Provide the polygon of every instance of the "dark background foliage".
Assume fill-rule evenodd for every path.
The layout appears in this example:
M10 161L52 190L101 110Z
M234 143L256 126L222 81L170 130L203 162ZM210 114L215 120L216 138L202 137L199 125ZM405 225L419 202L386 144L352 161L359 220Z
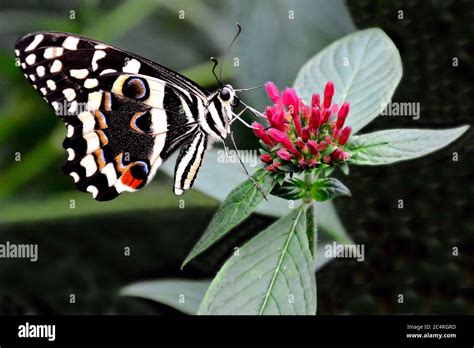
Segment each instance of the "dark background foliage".
M355 168L347 183L355 199L350 203L336 200L336 205L353 239L359 243L365 243L368 259L364 262L332 262L318 274L320 313L465 313L473 313L473 248L474 244L472 199L474 195L472 158L474 151L471 131L454 146L421 159L388 167ZM417 121L407 118L394 124L390 117L379 117L365 131L400 127L439 128L472 123L473 108L472 97L473 68L472 64L474 7L471 1L348 1L356 25L360 28L379 26L387 32L400 51L404 69L404 75L393 100L421 102L421 118ZM461 63L458 68L452 68L452 57L458 57ZM397 199L404 199L404 210L397 209ZM405 303L397 304L397 294L404 294ZM452 162L453 151L459 152L459 162ZM459 249L459 257L453 257L452 249L456 245ZM404 21L397 18L399 8L404 11Z
M336 201L336 206L347 230L355 242L365 244L367 261L338 260L331 262L318 272L318 312L322 314L457 313L473 313L473 211L470 200L474 194L471 159L474 151L471 132L447 149L422 159L387 167L355 167L344 181L352 191L353 199ZM119 297L118 289L135 281L168 277L208 278L213 276L232 248L271 222L271 218L256 215L235 232L180 272L179 265L201 233L215 210L216 203L186 208L186 218L174 207L107 214L0 225L1 241L39 243L42 258L36 264L25 260L0 260L0 313L57 313L140 314L179 313L167 307L150 301ZM470 1L364 1L348 1L348 7L356 25L360 29L377 26L385 30L400 49L405 74L393 100L421 102L421 120L380 117L363 131L390 128L445 128L472 123L472 67L474 7ZM176 26L165 11L142 24L153 30L142 31L140 26L125 35L126 48L150 57L164 56L162 63L181 69L207 60L209 52L227 45L226 36L221 34L216 41L202 39L203 34L189 26ZM39 101L25 111L16 107L0 115L19 122L0 124L9 128L0 129L0 137L8 140L8 146L2 146L0 157L3 161L13 149L27 150L39 142L41 133L49 131L57 122ZM70 190L71 180L56 175L62 158L40 171L28 187L19 191L26 201L40 197L49 190ZM76 2L77 7L94 14L108 12L114 2ZM2 77L0 87L26 84L13 72ZM286 64L297 67L318 50L311 49ZM17 116L26 112L39 112L50 117L23 119ZM21 101L32 97L32 89L24 88L15 95ZM44 5L28 2L12 10L21 12L31 6L41 9ZM2 41L21 34L21 22L16 30L3 35ZM58 13L72 6L58 3L50 6ZM81 21L71 24L69 31L81 30ZM170 188L169 180L160 175L160 185ZM170 47L172 54L160 55L162 47ZM9 64L9 56L2 53L0 63ZM459 57L459 67L452 68L452 57ZM453 151L459 152L459 162L451 161ZM125 257L122 250L131 246L131 257ZM397 199L404 199L404 209L397 209ZM69 304L69 294L76 294L76 304ZM397 294L404 294L404 304L397 303ZM454 246L459 247L459 257L451 255ZM397 19L399 9L404 10L404 20ZM2 106L11 102L0 96ZM292 83L282 77L278 83Z

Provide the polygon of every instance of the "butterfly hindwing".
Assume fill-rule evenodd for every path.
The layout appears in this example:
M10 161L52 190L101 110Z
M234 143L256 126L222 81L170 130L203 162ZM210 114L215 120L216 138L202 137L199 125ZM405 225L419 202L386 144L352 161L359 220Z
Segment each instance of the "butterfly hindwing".
M63 144L68 153L68 160L62 171L72 176L79 190L90 192L97 200L111 200L124 191L134 191L142 187L151 180L160 164L179 146L197 134L197 123L195 118L206 99L206 92L184 77L144 58L86 38L62 33L33 33L22 38L17 42L16 50L23 72L36 89L54 109L67 126L67 136Z

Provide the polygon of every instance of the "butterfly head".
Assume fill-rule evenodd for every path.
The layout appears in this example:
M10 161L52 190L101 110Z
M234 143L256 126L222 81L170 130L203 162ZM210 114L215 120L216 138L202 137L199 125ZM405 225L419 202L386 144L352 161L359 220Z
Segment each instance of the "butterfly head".
M223 129L219 129L221 137L225 138L230 131L230 125L233 118L233 113L232 108L239 106L240 99L237 97L236 92L233 87L229 83L220 88L215 95L215 98L217 98L221 107L219 111L222 115L224 120Z
M218 97L222 104L231 108L239 105L239 101L240 101L236 94L235 90L233 88L230 84L228 84L223 87L219 90Z

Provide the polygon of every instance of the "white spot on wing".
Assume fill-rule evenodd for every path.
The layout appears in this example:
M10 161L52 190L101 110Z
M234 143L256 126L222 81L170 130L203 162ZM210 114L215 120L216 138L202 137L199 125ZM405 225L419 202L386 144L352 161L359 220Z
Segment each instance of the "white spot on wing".
M47 93L47 92L46 88L40 88L40 92L44 95L48 94Z
M98 191L97 187L93 186L94 185L89 185L86 190L92 194L93 198L96 198L98 194Z
M75 37L69 36L63 41L62 47L63 47L69 50L77 50L77 46L79 42L79 39Z
M101 172L106 176L109 188L110 187L112 186L116 183L117 179L117 175L113 163L108 163L102 170Z
M86 172L86 177L89 177L93 175L97 170L97 166L93 156L91 155L87 155L80 161L80 165L84 167Z
M31 54L27 56L25 60L28 65L33 65L36 61L36 56L35 54Z
M69 138L71 138L74 134L74 127L70 125L68 125L67 128L67 135L65 135Z
M100 143L98 135L94 132L90 132L83 135L83 137L87 144L87 153L91 153L95 151L100 148Z
M135 59L130 59L122 69L123 72L132 73L137 74L139 71L141 65L139 61Z
M39 34L35 36L33 40L27 47L25 50L26 51L30 51L36 48L40 43L43 39L45 37L41 34Z
M97 92L89 93L88 98L87 107L88 105L88 110L94 111L99 109L102 97L102 92L100 91L95 91Z
M41 66L41 65L37 67L36 70L37 74L39 77L43 77L45 74L45 70L44 66Z
M52 80L47 80L47 82L46 83L48 88L53 91L56 90L56 83Z
M44 52L44 58L49 59L50 59L62 56L63 52L63 48L61 47L48 47Z
M83 126L83 131L84 133L89 132L93 130L95 125L95 120L91 112L85 111L83 112L81 112L78 116L79 120L82 122Z
M88 69L71 69L70 71L70 75L75 78L78 79L83 79L87 76L89 72Z
M57 60L55 60L52 65L50 69L50 72L53 73L59 72L62 69L62 65L61 61Z
M68 156L67 160L70 161L74 160L75 156L75 153L73 149L71 148L67 148L66 151L67 149Z
M30 73L29 78L32 80L30 81L35 81L35 75L31 74Z
M94 54L92 60L92 67L93 71L96 71L98 68L98 63L97 65L98 60L99 60L105 57L106 55L105 51L100 50L96 50Z
M19 56L20 52L18 49L15 49L15 55L18 56Z
M94 78L89 78L91 79L86 79L84 83L84 87L90 89L95 87L98 86L98 80Z
M63 94L65 97L67 101L73 101L76 97L76 93L75 93L74 89L71 88L67 88L63 90Z
M106 69L102 71L102 73L101 71L99 75L110 74L108 73L113 73L117 72L116 70L112 69Z
M69 175L73 178L75 183L79 182L80 178L78 174L74 172L71 172Z

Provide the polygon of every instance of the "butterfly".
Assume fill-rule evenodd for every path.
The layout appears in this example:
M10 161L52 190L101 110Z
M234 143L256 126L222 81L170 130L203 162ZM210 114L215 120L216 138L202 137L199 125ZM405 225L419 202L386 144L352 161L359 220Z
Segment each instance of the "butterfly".
M112 200L123 192L135 192L151 182L161 164L176 150L180 149L174 172L174 194L179 195L191 188L201 166L205 152L215 141L222 141L230 134L230 125L237 115L231 110L240 103L235 90L229 83L212 92L207 91L194 82L174 71L143 57L79 35L59 32L36 32L22 36L15 44L15 54L20 67L27 79L66 125L67 133L63 146L68 153L67 161L62 168L63 172L72 177L78 190L91 193L94 199L101 201Z

